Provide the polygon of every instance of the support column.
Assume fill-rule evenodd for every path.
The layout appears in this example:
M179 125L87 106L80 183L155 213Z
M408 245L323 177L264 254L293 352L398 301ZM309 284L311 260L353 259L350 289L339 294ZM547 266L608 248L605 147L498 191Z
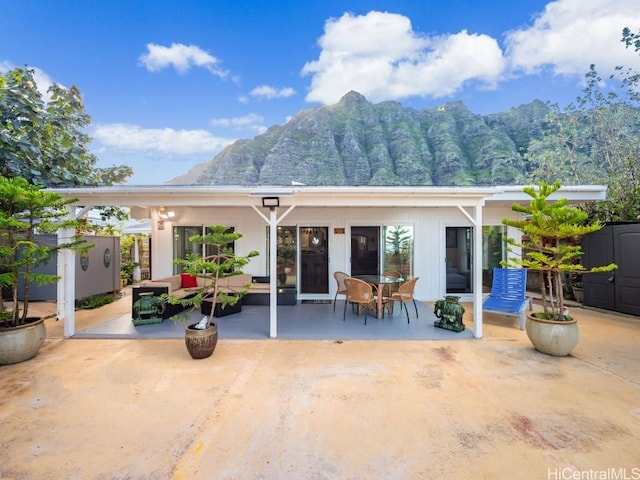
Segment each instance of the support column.
M475 229L473 253L474 263L474 275L473 279L474 283L473 305L474 321L473 333L475 338L482 338L483 334L483 313L482 306L483 302L482 281L482 259L483 227L483 215L482 217L483 200L475 206Z
M57 287L57 316L58 320L63 320L63 333L64 337L68 338L75 335L75 263L76 255L73 249L63 248L58 251L57 264L57 274L60 278ZM58 245L69 243L69 239L75 235L75 229L58 229Z
M277 222L277 212L275 208L270 210L269 227L270 225L269 250L270 254L269 261L270 265L269 269L270 275L270 338L277 338Z
M276 208L271 209L269 219L260 211L258 207L251 205L256 212L269 226L269 260L270 282L270 300L269 304L270 320L270 338L277 338L277 227L278 223L284 219L295 207L291 204L278 220Z

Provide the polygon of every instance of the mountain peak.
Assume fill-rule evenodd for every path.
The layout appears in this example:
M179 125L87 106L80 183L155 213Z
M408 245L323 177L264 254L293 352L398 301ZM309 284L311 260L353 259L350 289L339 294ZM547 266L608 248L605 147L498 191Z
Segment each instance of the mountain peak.
M364 103L368 104L369 103L365 97L358 92L351 90L343 96L340 100L337 105L358 105Z

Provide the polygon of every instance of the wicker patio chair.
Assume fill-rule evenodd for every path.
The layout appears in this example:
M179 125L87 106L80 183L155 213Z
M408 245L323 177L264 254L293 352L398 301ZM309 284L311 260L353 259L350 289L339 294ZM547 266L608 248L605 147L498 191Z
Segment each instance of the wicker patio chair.
M373 287L368 283L358 279L349 277L344 280L346 285L346 299L343 312L343 321L345 321L346 313L346 308L348 303L357 306L357 313L359 316L364 309L365 312L365 326L367 322L367 311L370 310L377 311L377 299L373 294Z
M419 277L414 277L413 279L409 280L398 287L398 291L392 294L391 300L401 302L401 310L403 306L406 313L407 318L407 322L410 323L408 311L406 304L411 301L413 302L416 313L416 318L418 318L418 312L417 307L414 296L414 291L416 282L418 281Z
M396 283L394 284L385 284L383 288L383 295L391 300L393 293L397 292L400 284ZM383 276L397 278L402 279L403 277L401 273L395 270L387 270L383 272ZM390 314L394 313L393 312L393 301L388 301L387 306Z
M346 297L347 289L345 283L345 279L350 276L346 273L341 271L337 271L333 274L337 284L337 288L336 293L334 297L333 308L335 312L335 306L338 295L345 295Z

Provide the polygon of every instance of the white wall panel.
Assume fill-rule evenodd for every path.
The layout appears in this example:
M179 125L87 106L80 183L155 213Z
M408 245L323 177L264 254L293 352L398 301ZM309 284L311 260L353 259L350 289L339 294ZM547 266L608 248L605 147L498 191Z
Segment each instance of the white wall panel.
M286 226L325 226L329 228L329 268L330 276L335 270L350 271L350 226L410 225L414 226L414 275L421 277L416 286L416 297L421 300L434 300L444 295L446 279L444 239L446 226L471 226L469 219L455 207L399 208L321 208L295 207L279 225ZM236 251L242 255L252 250L260 251L260 255L251 260L245 271L253 275L265 275L267 271L266 240L267 224L252 208L242 207L193 207L180 210L174 222L165 221L165 230L157 231L157 219L154 223L155 249L153 253L153 266L154 278L161 278L172 273L172 253L173 249L172 230L173 225L188 226L222 224L231 226L244 237L236 243ZM508 216L511 211L509 207L483 208L484 224L500 224L503 217ZM335 281L330 277L330 299L335 293ZM344 234L335 233L335 228L344 228ZM473 217L473 208L466 210ZM280 208L279 216L286 210Z

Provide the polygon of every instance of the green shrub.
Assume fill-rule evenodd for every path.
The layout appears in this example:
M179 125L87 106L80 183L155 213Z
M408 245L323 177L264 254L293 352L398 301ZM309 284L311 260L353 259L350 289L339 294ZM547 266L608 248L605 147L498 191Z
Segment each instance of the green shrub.
M93 309L101 307L115 301L115 295L111 294L100 294L76 300L76 309Z

